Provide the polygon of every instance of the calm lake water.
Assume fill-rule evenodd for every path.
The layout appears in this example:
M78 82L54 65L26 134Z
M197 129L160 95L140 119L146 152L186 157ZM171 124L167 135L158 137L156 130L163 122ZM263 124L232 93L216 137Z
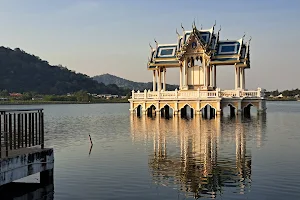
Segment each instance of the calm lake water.
M129 114L129 104L58 105L50 105L26 106L24 107L45 108L45 132L46 146L55 148L54 200L79 199L171 199L191 199L195 198L236 199L300 199L300 102L269 102L266 116L253 115L250 119L224 117L210 120L205 120L198 117L190 120L182 119L176 117L168 120L161 118L134 117ZM39 182L39 175L34 175L20 181ZM90 150L89 133L95 145ZM7 107L20 108L25 106L2 106L0 108Z

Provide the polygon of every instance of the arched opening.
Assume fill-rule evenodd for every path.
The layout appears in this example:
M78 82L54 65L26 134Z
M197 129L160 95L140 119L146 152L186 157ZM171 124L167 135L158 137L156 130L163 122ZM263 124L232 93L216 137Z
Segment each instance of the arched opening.
M152 117L156 116L156 107L153 105L151 105L147 110L147 115L148 117Z
M224 106L222 110L223 115L229 116L228 115L231 117L234 117L236 112L236 108L231 104L230 103L226 105L228 106Z
M193 118L194 113L194 109L188 105L185 105L180 111L182 119L183 118Z
M215 108L208 104L206 106L201 109L202 117L206 119L211 119L215 117L216 113L216 112Z
M244 107L243 112L244 117L249 118L251 117L251 109L252 111L251 107L255 108L250 102L248 105Z
M173 110L169 105L165 105L161 110L161 117L166 117L164 118L169 119L172 115L173 117Z
M137 116L140 117L142 114L142 106L140 105L138 105L136 109Z

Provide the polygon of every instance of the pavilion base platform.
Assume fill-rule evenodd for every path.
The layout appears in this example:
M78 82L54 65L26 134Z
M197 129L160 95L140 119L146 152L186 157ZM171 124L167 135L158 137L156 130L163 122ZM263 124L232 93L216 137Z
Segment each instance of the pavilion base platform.
M33 147L31 148L21 148L13 150L8 150L8 156L4 157L5 158L0 158L0 186L7 184L19 179L38 173L40 173L40 183L44 185L54 184L53 183L54 156L53 148L45 148ZM2 147L1 150L2 156L6 152L6 148Z
M224 98L214 98L192 99L169 100L161 99L157 100L149 99L130 99L130 112L139 116L144 115L152 116L156 115L157 116L168 117L168 115L180 116L184 117L187 113L188 108L190 115L201 115L206 119L208 115L213 117L218 116L222 116L224 108L229 107L230 115L250 115L250 107L253 106L257 109L257 114L262 114L266 112L266 99L258 97L256 98L236 98L238 97L228 98L229 97ZM168 111L172 109L173 113Z

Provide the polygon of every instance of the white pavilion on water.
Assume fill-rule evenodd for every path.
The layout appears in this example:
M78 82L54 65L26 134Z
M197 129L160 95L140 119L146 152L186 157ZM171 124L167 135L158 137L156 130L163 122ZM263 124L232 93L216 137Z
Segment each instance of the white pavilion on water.
M132 96L129 100L131 113L144 114L152 115L160 112L162 116L177 115L186 116L189 109L190 116L202 114L205 118L209 115L211 117L221 115L224 108L229 106L231 115L237 115L239 114L250 115L250 107L255 106L258 114L265 113L266 109L266 105L264 97L264 91L260 88L250 91L246 89L245 73L246 69L250 69L250 41L244 42L244 36L238 40L220 40L220 30L215 33L215 25L210 29L197 29L194 22L192 30L188 31L181 26L183 31L181 36L177 31L177 42L173 44L158 44L156 41L156 47L151 49L151 54L147 66L148 70L152 71L153 75L153 86L152 90L136 91L132 91ZM229 65L233 66L235 73L235 88L231 90L222 90L216 83L217 68L222 65ZM174 91L167 91L166 86L166 76L168 68L178 68L180 76L179 84L179 88Z

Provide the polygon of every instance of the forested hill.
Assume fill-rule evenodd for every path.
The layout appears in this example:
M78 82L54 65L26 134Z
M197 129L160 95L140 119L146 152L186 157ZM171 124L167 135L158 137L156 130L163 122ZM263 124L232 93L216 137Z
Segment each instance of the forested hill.
M131 90L138 90L142 91L145 89L152 89L153 84L150 82L145 83L143 82L136 82L132 81L119 77L109 74L104 74L96 76L95 76L92 78L100 83L109 84L114 84L118 86L118 87L127 88ZM180 86L177 85L171 85L167 84L167 90L174 90Z
M92 93L120 94L124 95L129 92L114 85L106 85L102 83L99 83L88 76L80 73L76 73L62 66L54 66L34 55L31 55L18 48L13 50L5 47L0 47L0 90L8 90L8 92L35 92L39 94L64 94L76 92L82 90Z

